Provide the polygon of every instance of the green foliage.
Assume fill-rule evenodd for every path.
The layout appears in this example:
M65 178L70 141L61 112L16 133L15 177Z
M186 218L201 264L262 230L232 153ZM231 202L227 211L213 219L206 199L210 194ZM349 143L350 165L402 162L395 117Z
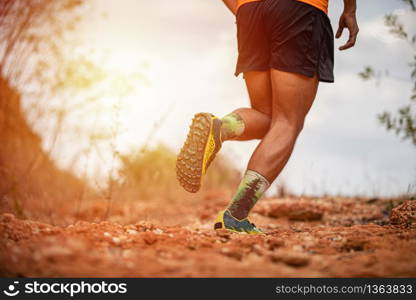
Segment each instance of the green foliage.
M397 135L402 137L405 140L410 140L416 146L416 115L413 113L412 115L412 107L409 105L406 106L402 107L394 114L388 112L384 112L378 116L379 121L385 126L387 130L393 130Z
M1 75L13 82L14 86L18 88L23 85L34 82L41 83L36 75L39 71L38 67L50 69L55 63L59 63L63 55L63 44L69 42L68 36L68 32L73 31L80 18L80 10L83 6L84 0L63 0L59 1L47 0L2 0L0 3L0 45L2 50L0 53L0 67Z
M402 24L398 21L398 16L393 14L389 14L385 16L385 22L386 26L390 28L390 33L391 33L399 38L403 39L407 39L408 37L408 33L406 32L405 31Z
M400 108L395 112L386 111L378 115L378 119L383 126L389 131L392 131L404 140L410 140L416 147L416 53L413 57L413 61L409 64L411 71L410 77L413 82L412 93L410 99L410 103ZM409 34L401 23L398 16L394 14L389 14L385 16L385 24L390 29L390 33L399 38L405 40L416 52L416 35L410 37ZM363 71L358 74L363 80L369 80L374 79L379 81L381 77L381 72L377 72L370 66L366 66ZM403 2L409 5L411 11L416 12L416 6L414 0L403 0Z
M140 197L155 196L155 195L164 196L176 194L183 191L177 182L175 168L177 155L172 149L162 144L152 148L143 147L139 153L131 155L120 155L120 159L122 164L119 173L123 183L121 188L134 189ZM223 157L219 156L215 160L210 167L205 177L203 186L207 188L224 188L238 183L240 174Z
M373 68L369 66L366 66L363 71L359 73L359 76L364 80L369 80L374 78L375 76L375 72Z
M170 149L163 145L160 145L155 148L150 150L145 149L136 155L131 156L123 155L120 157L122 164L120 172L127 184L138 185L140 190L145 190L155 188L161 188L163 189L170 185L170 183L174 177L174 171L176 156ZM157 187L155 185L157 182Z

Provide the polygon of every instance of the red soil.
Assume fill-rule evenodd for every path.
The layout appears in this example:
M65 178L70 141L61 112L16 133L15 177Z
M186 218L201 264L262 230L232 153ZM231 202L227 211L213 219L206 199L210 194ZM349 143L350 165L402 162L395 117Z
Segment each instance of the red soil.
M91 222L79 221L71 225L52 225L34 221L17 219L13 214L7 213L0 214L0 276L49 277L95 276L100 277L126 276L131 277L226 277L230 276L245 277L305 277L388 276L398 277L407 276L416 277L416 201L408 201L394 210L389 221L388 200L377 199L323 198L289 198L261 200L252 215L252 221L269 233L264 236L252 236L211 230L217 211L226 205L226 197L211 195L204 202L193 205L165 204L162 213L159 206L151 202L137 204L129 202L112 205L110 221L99 221L99 217L105 210L105 203L92 202L85 206L79 215Z

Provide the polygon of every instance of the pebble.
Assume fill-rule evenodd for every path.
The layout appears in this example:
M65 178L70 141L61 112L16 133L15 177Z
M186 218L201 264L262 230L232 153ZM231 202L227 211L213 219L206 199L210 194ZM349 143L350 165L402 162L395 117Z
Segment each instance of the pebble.
M131 229L127 229L127 233L133 235L137 235L138 233L138 231L136 230Z
M163 234L163 230L162 230L158 228L154 229L156 230L153 230L154 233L159 235Z
M121 240L121 238L117 237L113 237L112 240L115 244L120 244Z

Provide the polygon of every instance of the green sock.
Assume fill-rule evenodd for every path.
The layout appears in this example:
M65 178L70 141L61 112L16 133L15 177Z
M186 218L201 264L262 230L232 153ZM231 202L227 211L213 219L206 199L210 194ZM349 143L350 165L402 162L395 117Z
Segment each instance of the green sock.
M240 220L246 218L251 210L254 206L258 200L264 193L268 188L270 184L267 179L258 173L248 169L243 177L241 182L236 193L228 207L228 209L234 217Z
M244 120L236 113L232 113L227 115L221 119L222 123L221 132L221 140L223 141L233 139L239 136L244 132L245 128Z

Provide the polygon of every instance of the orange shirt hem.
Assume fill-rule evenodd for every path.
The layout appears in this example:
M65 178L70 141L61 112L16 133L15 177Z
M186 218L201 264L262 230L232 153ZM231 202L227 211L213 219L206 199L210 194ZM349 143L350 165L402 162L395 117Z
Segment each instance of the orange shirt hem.
M293 1L298 1L306 3L315 7L319 9L327 14L328 12L328 0L295 0ZM242 6L242 5L247 3L260 1L262 0L238 0L237 5L237 9Z
M315 7L319 9L327 14L328 14L328 0L296 0L298 1L306 3Z
M238 9L238 8L242 6L242 5L250 2L255 2L260 1L262 0L238 0L237 3L237 11Z

